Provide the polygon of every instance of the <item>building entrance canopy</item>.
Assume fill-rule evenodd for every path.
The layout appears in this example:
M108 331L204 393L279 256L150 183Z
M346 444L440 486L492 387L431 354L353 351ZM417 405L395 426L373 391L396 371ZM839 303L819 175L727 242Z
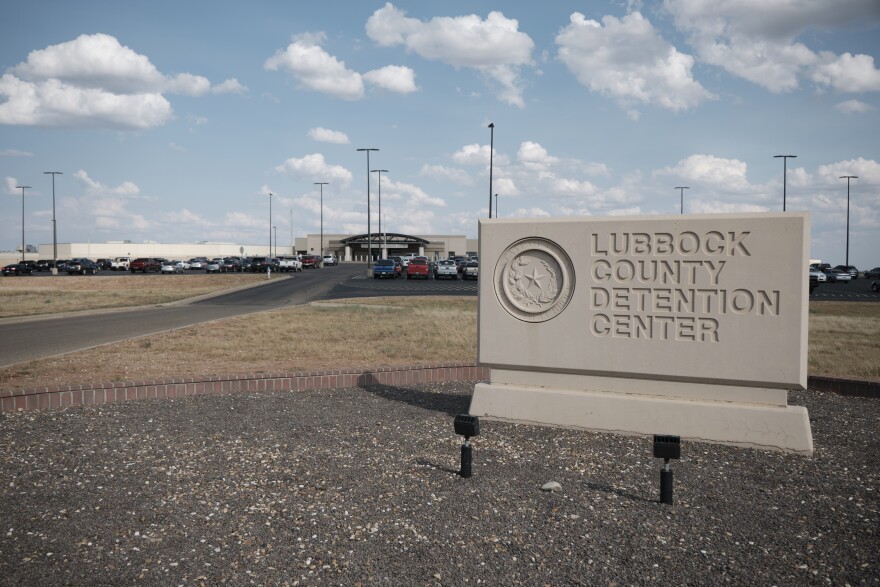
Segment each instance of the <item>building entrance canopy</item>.
M345 246L346 256L347 261L350 255L355 259L367 253L372 249L374 259L395 255L402 255L408 253L423 255L428 244L428 240L414 236L396 233L373 233L356 235L338 240L340 244Z

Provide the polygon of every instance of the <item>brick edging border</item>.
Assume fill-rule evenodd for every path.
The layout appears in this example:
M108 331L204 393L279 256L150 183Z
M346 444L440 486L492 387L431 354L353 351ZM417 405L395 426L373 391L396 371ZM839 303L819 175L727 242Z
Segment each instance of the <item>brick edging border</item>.
M135 400L182 397L194 395L219 394L242 392L297 391L345 388L377 384L392 385L409 385L455 381L473 381L488 380L489 368L473 363L439 363L408 366L283 373L266 373L121 382L115 382L0 390L0 413L41 410L72 406L97 405Z
M837 394L858 397L880 399L880 382L866 381L841 378L810 376L808 379L808 389L817 391L837 393Z
M97 405L134 400L183 397L193 395L245 392L296 391L345 388L375 384L394 385L409 385L455 381L481 381L489 379L489 368L475 363L440 363L432 364L364 369L350 369L325 371L214 376L201 378L183 378L43 387L27 389L0 389L0 413L40 410L71 406ZM808 389L845 395L880 399L880 383L839 378L811 376L808 380Z

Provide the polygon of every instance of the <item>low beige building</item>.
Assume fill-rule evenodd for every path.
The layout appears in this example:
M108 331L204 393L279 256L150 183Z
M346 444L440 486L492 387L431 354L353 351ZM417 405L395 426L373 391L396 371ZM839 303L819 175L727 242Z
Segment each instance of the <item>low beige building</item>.
M223 242L173 243L114 241L99 243L57 243L58 259L85 257L92 259L123 257L158 257L183 260L197 257L260 256L269 254L275 256L297 254L322 255L322 234L309 234L295 239L293 248L289 243L276 243L271 248L266 244L244 244ZM469 239L463 235L409 235L388 233L383 235L374 232L369 242L365 235L333 234L324 233L323 238L323 254L335 254L340 261L366 261L371 251L374 259L395 255L412 253L433 258L446 258L450 256L476 254L478 247L476 239ZM53 259L53 243L38 245L38 253L27 253L26 259ZM21 253L10 253L9 263L21 258Z

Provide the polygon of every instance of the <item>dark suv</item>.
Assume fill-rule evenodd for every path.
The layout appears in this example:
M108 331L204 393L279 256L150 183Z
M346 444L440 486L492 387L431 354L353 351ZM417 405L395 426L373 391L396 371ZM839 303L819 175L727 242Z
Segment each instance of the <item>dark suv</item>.
M268 268L274 271L278 271L278 264L275 259L268 257L255 257L251 259L250 270L252 272L266 272Z
M70 275L77 274L84 275L88 274L95 275L101 268L94 262L86 258L78 258L68 261L65 268L66 272Z

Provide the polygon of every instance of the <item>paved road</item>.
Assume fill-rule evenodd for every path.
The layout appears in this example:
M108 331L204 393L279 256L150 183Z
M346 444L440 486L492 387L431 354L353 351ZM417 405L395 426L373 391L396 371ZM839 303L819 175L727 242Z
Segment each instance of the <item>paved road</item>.
M5 321L0 329L0 368L20 362L48 357L192 325L199 323L324 299L335 286L365 272L364 266L343 265L337 267L305 271L295 274L293 278L270 280L264 285L187 303L140 307L128 310L105 312L91 312L73 316L26 321L12 320Z
M873 292L871 289L871 283L876 280L861 277L848 283L829 283L821 284L810 296L810 300L821 301L867 301L880 302L880 293Z

